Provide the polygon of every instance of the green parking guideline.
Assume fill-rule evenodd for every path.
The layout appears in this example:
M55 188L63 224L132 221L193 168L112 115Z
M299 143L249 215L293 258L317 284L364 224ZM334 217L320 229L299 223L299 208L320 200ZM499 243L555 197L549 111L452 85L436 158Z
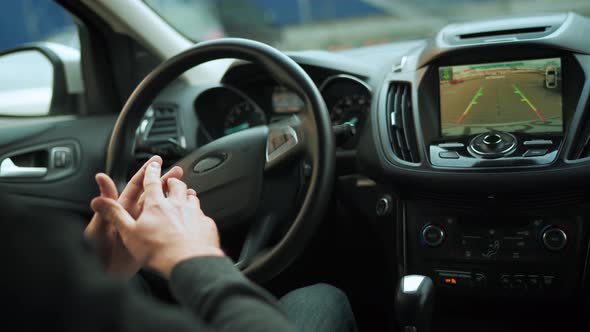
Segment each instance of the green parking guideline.
M459 119L457 120L456 125L460 125L468 114L473 106L473 105L477 104L477 102L478 98L484 95L483 90L484 90L483 86L481 86L474 96L469 104Z
M511 84L514 89L514 93L519 95L521 97L520 101L527 103L528 105L541 121L546 122L546 120L542 113L537 109L536 108L532 103L516 85L517 84Z

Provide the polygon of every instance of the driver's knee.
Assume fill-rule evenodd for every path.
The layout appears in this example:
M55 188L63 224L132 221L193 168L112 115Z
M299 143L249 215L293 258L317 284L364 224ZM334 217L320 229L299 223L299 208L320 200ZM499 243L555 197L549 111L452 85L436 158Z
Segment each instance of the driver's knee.
M348 299L345 293L333 286L322 283L321 283L295 290L285 295L280 301L281 305L284 309L291 321L302 331L356 331L356 325L353 313Z

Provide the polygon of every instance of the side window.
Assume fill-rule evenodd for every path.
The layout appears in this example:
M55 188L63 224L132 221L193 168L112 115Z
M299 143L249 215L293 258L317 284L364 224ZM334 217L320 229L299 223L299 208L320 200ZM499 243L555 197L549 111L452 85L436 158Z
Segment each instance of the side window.
M80 64L80 44L77 26L69 13L53 1L41 0L21 0L17 1L4 1L0 3L0 117L26 117L65 114L74 112L73 106L83 93L83 85Z

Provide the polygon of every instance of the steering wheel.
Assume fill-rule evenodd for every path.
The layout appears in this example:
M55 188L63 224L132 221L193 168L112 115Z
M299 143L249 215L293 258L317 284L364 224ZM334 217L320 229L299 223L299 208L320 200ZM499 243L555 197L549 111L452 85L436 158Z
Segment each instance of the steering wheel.
M297 63L281 52L263 43L245 39L229 38L199 43L164 62L152 71L135 89L126 102L115 124L107 151L106 171L119 184L126 183L127 169L133 157L133 144L135 131L146 111L161 90L187 70L208 61L225 58L241 59L260 65L278 82L299 95L305 105L300 112L265 126L258 126L225 136L196 149L175 164L184 169L183 181L198 193L204 212L215 220L220 229L246 229L247 234L237 264L247 276L258 282L269 280L288 267L303 250L316 230L332 192L335 162L334 141L330 118L319 90L307 74ZM289 177L279 172L281 168L300 165L303 160L312 167L301 197L301 205L294 208L294 219L278 239L269 246L276 228L277 216L286 216L280 211L273 211L273 204L268 204L268 196L280 201L281 193L271 184ZM287 207L293 204L293 198L289 194L276 209Z

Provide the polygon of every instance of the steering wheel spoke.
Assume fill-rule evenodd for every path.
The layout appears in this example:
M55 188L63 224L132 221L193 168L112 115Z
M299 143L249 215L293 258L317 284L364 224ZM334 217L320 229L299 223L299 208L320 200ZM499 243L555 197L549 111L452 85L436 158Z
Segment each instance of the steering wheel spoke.
M285 161L291 160L295 158L305 151L306 135L302 120L297 115L293 115L287 118L270 124L267 144L265 166L265 170L271 169Z

